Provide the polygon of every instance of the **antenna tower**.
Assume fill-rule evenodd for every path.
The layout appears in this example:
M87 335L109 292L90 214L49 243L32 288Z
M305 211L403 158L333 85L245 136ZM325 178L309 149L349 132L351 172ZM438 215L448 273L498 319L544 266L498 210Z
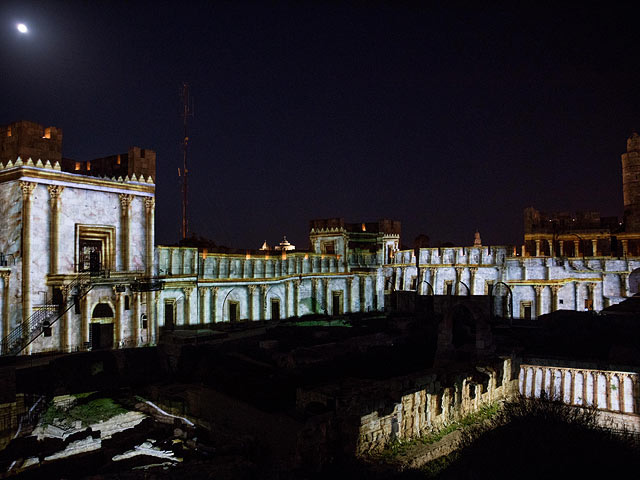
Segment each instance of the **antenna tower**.
M193 111L191 99L189 93L189 83L183 82L181 95L183 102L183 110L182 114L183 118L184 133L183 142L183 166L181 175L182 179L182 216L181 235L182 239L186 239L189 230L188 221L188 144L189 140L187 127L188 125L188 117L193 115Z

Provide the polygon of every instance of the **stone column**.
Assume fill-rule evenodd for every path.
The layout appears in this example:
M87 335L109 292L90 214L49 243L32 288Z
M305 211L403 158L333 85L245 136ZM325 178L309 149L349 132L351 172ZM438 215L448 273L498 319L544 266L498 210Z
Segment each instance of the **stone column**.
M83 348L85 343L89 343L89 327L91 319L90 304L90 294L86 294L80 301L81 305L81 328L80 347Z
M355 277L351 278L346 278L345 281L345 313L351 312L352 308L353 300L353 291L355 287Z
M431 295L436 295L437 293L437 268L433 267L429 268L430 276L430 282L432 289Z
M461 288L462 276L464 271L464 267L455 267L456 274L455 287L455 294L457 295L461 295Z
M622 249L623 250L622 252L623 256L627 256L628 254L628 240L626 239L622 240L621 239Z
M184 300L183 321L183 325L190 325L190 299L192 291L192 287L183 287L184 296Z
M119 194L121 209L121 220L120 224L121 236L121 271L129 271L130 255L130 208L133 195L129 194Z
M364 312L366 308L366 277L359 277L358 280L359 295L360 309L359 307L360 312Z
M153 276L154 247L155 229L155 199L151 197L147 197L144 201L145 207L145 227L146 225L145 234L145 272L147 276Z
M115 292L116 300L116 306L114 325L114 336L115 348L120 348L122 340L122 330L123 306L123 294L120 292Z
M204 325L206 322L206 303L207 287L201 287L198 289L199 295L199 321L200 325Z
M58 251L59 249L59 223L60 201L61 192L64 190L64 186L54 185L49 185L47 188L50 195L50 241L49 245L50 249L50 266L49 270L50 274L55 274L59 273Z
M311 297L313 309L313 313L318 313L318 302L319 298L318 291L318 279L312 277L311 282L312 286L311 287Z
M2 320L2 333L0 337L2 340L10 333L11 329L10 323L9 296L9 290L10 272L0 272L0 276L3 282L3 297ZM4 353L7 347L7 345L2 344L1 349L2 353Z
M470 291L470 295L475 295L476 293L475 283L475 279L478 269L477 267L471 267L469 268L470 276L470 286L469 284Z
M597 256L597 243L598 243L597 239L592 239L592 256Z
M247 286L248 298L248 317L249 321L251 321L255 320L253 312L254 308L254 299L255 293L257 286L252 284Z
M552 295L551 310L552 312L558 310L558 293L560 286L558 285L553 285L549 288L551 288L551 297Z
M628 296L628 281L629 273L622 273L621 272L620 277L621 296L626 297Z
M158 330L159 327L157 319L158 305L160 298L157 292L148 292L149 297L148 304L148 308L151 310L148 312L149 328L151 332L151 343L155 345L157 342L159 333Z
M260 313L260 318L265 321L267 317L266 314L267 305L266 305L268 285L260 285L261 300Z
M217 311L216 313L217 305L217 296L219 289L219 287L213 287L211 288L210 305L211 319L211 323L216 323L217 321Z
M301 279L297 279L295 280L294 281L294 307L293 314L298 317L300 316L299 308L300 296Z
M322 278L324 292L325 296L325 312L328 316L330 314L331 310L330 311L331 306L330 301L330 291L329 280L325 278L323 280Z
M549 256L553 257L554 256L553 247L553 240L547 240L549 249Z
M563 240L559 240L559 254L560 256L564 256L564 242Z
M576 257L580 256L580 241L578 240L574 240L574 257Z
M133 318L132 324L133 346L141 346L143 342L142 338L141 311L141 296L140 292L132 292L132 296L133 306L132 312Z
M284 318L288 318L290 309L289 306L290 294L291 282L285 282L284 285Z
M579 311L579 282L575 281L574 284L574 309L575 311Z
M31 305L31 291L30 270L31 266L30 255L30 241L31 237L30 233L31 221L31 195L36 185L35 183L21 181L20 185L22 192L22 199L23 203L22 214L22 308L22 321L25 322L30 318L32 310ZM28 335L26 327L23 334Z
M535 242L536 253L536 257L542 256L541 255L541 241L540 239L536 239Z
M539 285L535 285L534 288L536 295L536 318L540 317L543 313L542 308L542 299L543 299L542 295L544 287L545 286Z

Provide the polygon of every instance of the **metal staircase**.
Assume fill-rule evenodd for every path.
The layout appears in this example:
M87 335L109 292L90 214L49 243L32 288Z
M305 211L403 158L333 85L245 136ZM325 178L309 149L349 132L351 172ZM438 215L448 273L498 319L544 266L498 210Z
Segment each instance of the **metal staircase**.
M2 340L2 356L13 356L17 355L43 333L46 328L49 328L69 310L73 307L76 301L78 301L88 293L92 287L92 278L96 276L96 272L85 272L78 274L69 284L63 285L67 292L66 298L60 305L47 305L45 300L45 305L39 308L26 320L21 323Z

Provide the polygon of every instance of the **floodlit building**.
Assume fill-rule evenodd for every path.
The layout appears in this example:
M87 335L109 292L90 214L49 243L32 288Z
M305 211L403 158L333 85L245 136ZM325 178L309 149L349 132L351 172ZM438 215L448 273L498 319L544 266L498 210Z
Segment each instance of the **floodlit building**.
M55 127L43 127L33 122L21 121L0 128L0 276L2 280L0 299L2 354L11 354L57 350L72 351L91 347L102 348L153 343L156 339L155 322L147 307L152 303L148 280L153 270L155 187L152 176L155 172L155 153L134 148L127 153L107 159L77 162L62 158L62 130Z

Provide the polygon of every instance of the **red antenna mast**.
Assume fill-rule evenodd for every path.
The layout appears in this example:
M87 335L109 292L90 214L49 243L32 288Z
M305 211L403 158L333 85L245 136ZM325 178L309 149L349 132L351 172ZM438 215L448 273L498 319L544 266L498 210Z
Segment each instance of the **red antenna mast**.
M188 221L188 144L189 140L187 127L188 125L188 117L193 115L193 111L191 99L189 93L189 85L185 82L183 82L181 95L183 102L183 110L182 114L183 118L184 133L183 142L183 154L182 183L182 218L181 235L182 239L186 239L189 230Z

